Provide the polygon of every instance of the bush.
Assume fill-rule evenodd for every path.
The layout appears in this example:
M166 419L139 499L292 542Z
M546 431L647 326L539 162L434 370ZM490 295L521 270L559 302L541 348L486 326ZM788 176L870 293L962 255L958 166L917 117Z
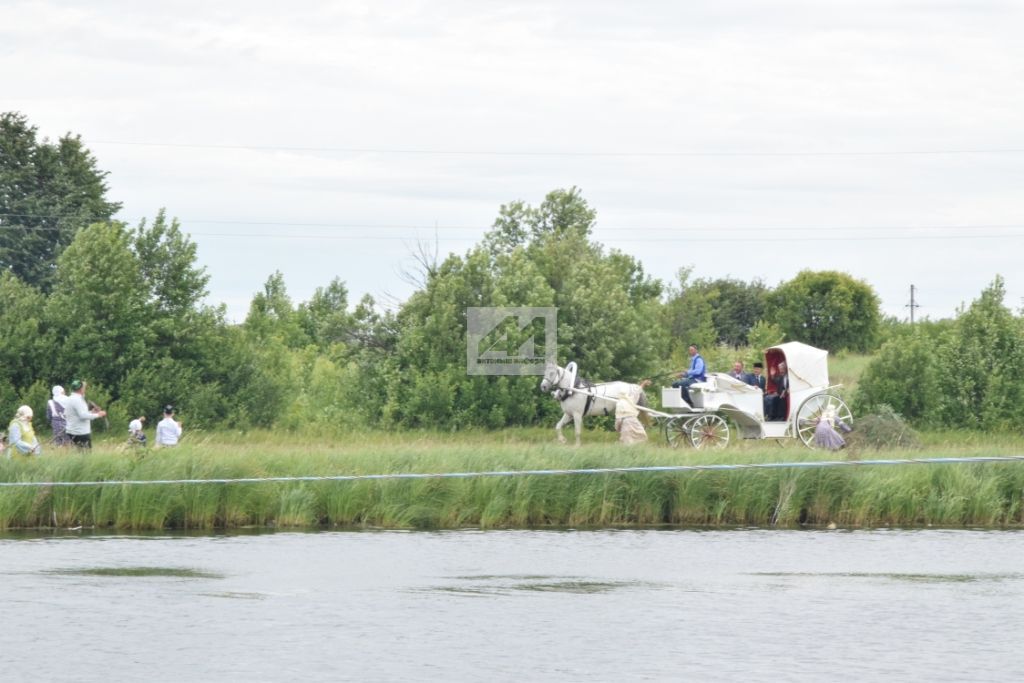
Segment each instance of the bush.
M856 422L854 431L847 437L848 446L854 450L911 449L920 449L922 445L918 434L907 422L902 416L887 405L878 406L877 412L863 417Z

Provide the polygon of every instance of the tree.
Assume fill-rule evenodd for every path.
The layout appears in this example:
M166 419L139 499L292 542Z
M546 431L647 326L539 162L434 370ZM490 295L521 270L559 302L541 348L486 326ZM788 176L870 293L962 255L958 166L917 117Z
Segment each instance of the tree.
M688 280L692 270L685 268L678 273L679 286L670 292L665 308L666 323L671 332L672 351L687 347L690 343L706 346L716 343L736 347L748 344L750 331L763 316L768 292L767 288L759 279L749 283L729 278Z
M136 257L131 248L131 234L121 223L94 224L79 232L58 260L55 282L57 286L46 303L45 317L52 329L53 348L59 350L53 357L55 376L68 378L80 376L111 388L116 387L127 371L142 363L152 345L149 317L145 298L139 294L146 289Z
M1004 305L1005 285L1001 277L997 277L966 310L961 310L952 325L915 325L911 332L887 343L865 371L860 380L859 399L868 409L887 404L914 422L932 426L1010 429L1018 427L1024 417L1024 390L1019 380L1024 372L1024 322Z
M765 318L778 324L788 339L802 342L834 352L846 350L865 352L876 347L881 317L879 300L871 286L844 273L832 271L802 271L793 279L780 285L769 295Z
M290 348L300 348L311 341L303 329L291 299L288 294L283 276L279 271L275 271L265 282L263 290L255 295L250 305L250 309L244 324L247 334L257 340L276 338Z
M327 348L332 344L347 341L352 331L354 321L348 311L348 290L339 278L334 278L326 288L318 287L309 301L299 305L297 313L300 324L309 338L321 348Z
M0 372L16 387L25 388L34 382L41 368L42 353L45 347L41 342L43 312L45 299L39 291L23 282L10 272L0 272Z
M181 231L179 221L175 218L168 222L165 210L161 209L150 226L144 219L140 222L133 236L133 248L138 258L140 271L146 286L146 293L155 315L178 317L198 307L206 293L209 277L204 268L196 267L197 247L190 237Z
M37 139L37 129L20 113L9 112L0 114L0 269L11 271L25 282L47 292L52 285L58 257L71 242L78 231L91 223L107 221L121 208L120 203L106 201L106 172L99 171L94 157L83 145L79 137L67 134L55 143Z

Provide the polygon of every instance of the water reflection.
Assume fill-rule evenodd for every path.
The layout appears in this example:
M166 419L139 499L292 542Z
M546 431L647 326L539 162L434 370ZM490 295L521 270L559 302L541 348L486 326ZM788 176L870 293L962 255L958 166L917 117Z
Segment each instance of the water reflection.
M44 570L40 573L55 575L111 577L162 577L208 579L221 579L225 576L218 573L188 568L170 567L88 567L86 568L76 568Z
M902 581L920 583L964 583L990 581L997 581L1018 580L1024 578L1024 574L1016 573L943 574L917 573L867 572L748 572L752 576L785 577L810 577L884 579L894 581Z
M147 681L354 680L358 681L733 680L1024 680L1019 644L1024 628L1024 532L930 530L865 532L622 530L577 532L501 531L406 533L342 532L132 536L0 536L0 606L5 624L0 666L4 680Z
M434 593L447 593L457 595L479 596L490 595L512 595L518 593L550 593L597 594L626 589L650 590L659 586L650 582L634 581L600 580L581 577L540 575L479 575L451 577L455 580L470 582L465 585L442 585L413 589L417 592Z

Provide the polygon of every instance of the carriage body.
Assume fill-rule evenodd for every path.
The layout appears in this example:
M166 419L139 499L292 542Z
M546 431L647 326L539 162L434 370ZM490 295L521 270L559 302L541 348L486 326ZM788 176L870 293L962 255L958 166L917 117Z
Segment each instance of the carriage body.
M838 385L830 385L828 374L828 352L799 342L789 342L765 350L766 393L774 392L779 363L785 361L790 384L788 395L785 399L785 418L781 420L765 420L764 395L759 388L737 380L725 373L709 373L706 381L690 385L691 406L683 400L679 388L662 388L662 406L664 411L666 437L671 446L687 441L696 447L724 447L730 441L729 419L736 427L740 437L745 439L784 438L798 438L809 447L813 447L814 432L826 411L832 410L845 425L852 425L852 415L844 400L834 392Z

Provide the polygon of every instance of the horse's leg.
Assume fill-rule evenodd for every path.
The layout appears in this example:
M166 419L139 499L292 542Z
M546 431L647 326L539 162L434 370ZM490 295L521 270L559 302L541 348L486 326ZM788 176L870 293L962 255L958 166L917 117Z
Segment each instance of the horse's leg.
M563 444L567 442L562 432L562 428L570 421L571 417L569 413L563 413L562 418L556 423L555 429L558 441Z
M575 431L575 444L577 447L581 445L581 434L583 419L583 412L574 412L572 418L573 416Z

